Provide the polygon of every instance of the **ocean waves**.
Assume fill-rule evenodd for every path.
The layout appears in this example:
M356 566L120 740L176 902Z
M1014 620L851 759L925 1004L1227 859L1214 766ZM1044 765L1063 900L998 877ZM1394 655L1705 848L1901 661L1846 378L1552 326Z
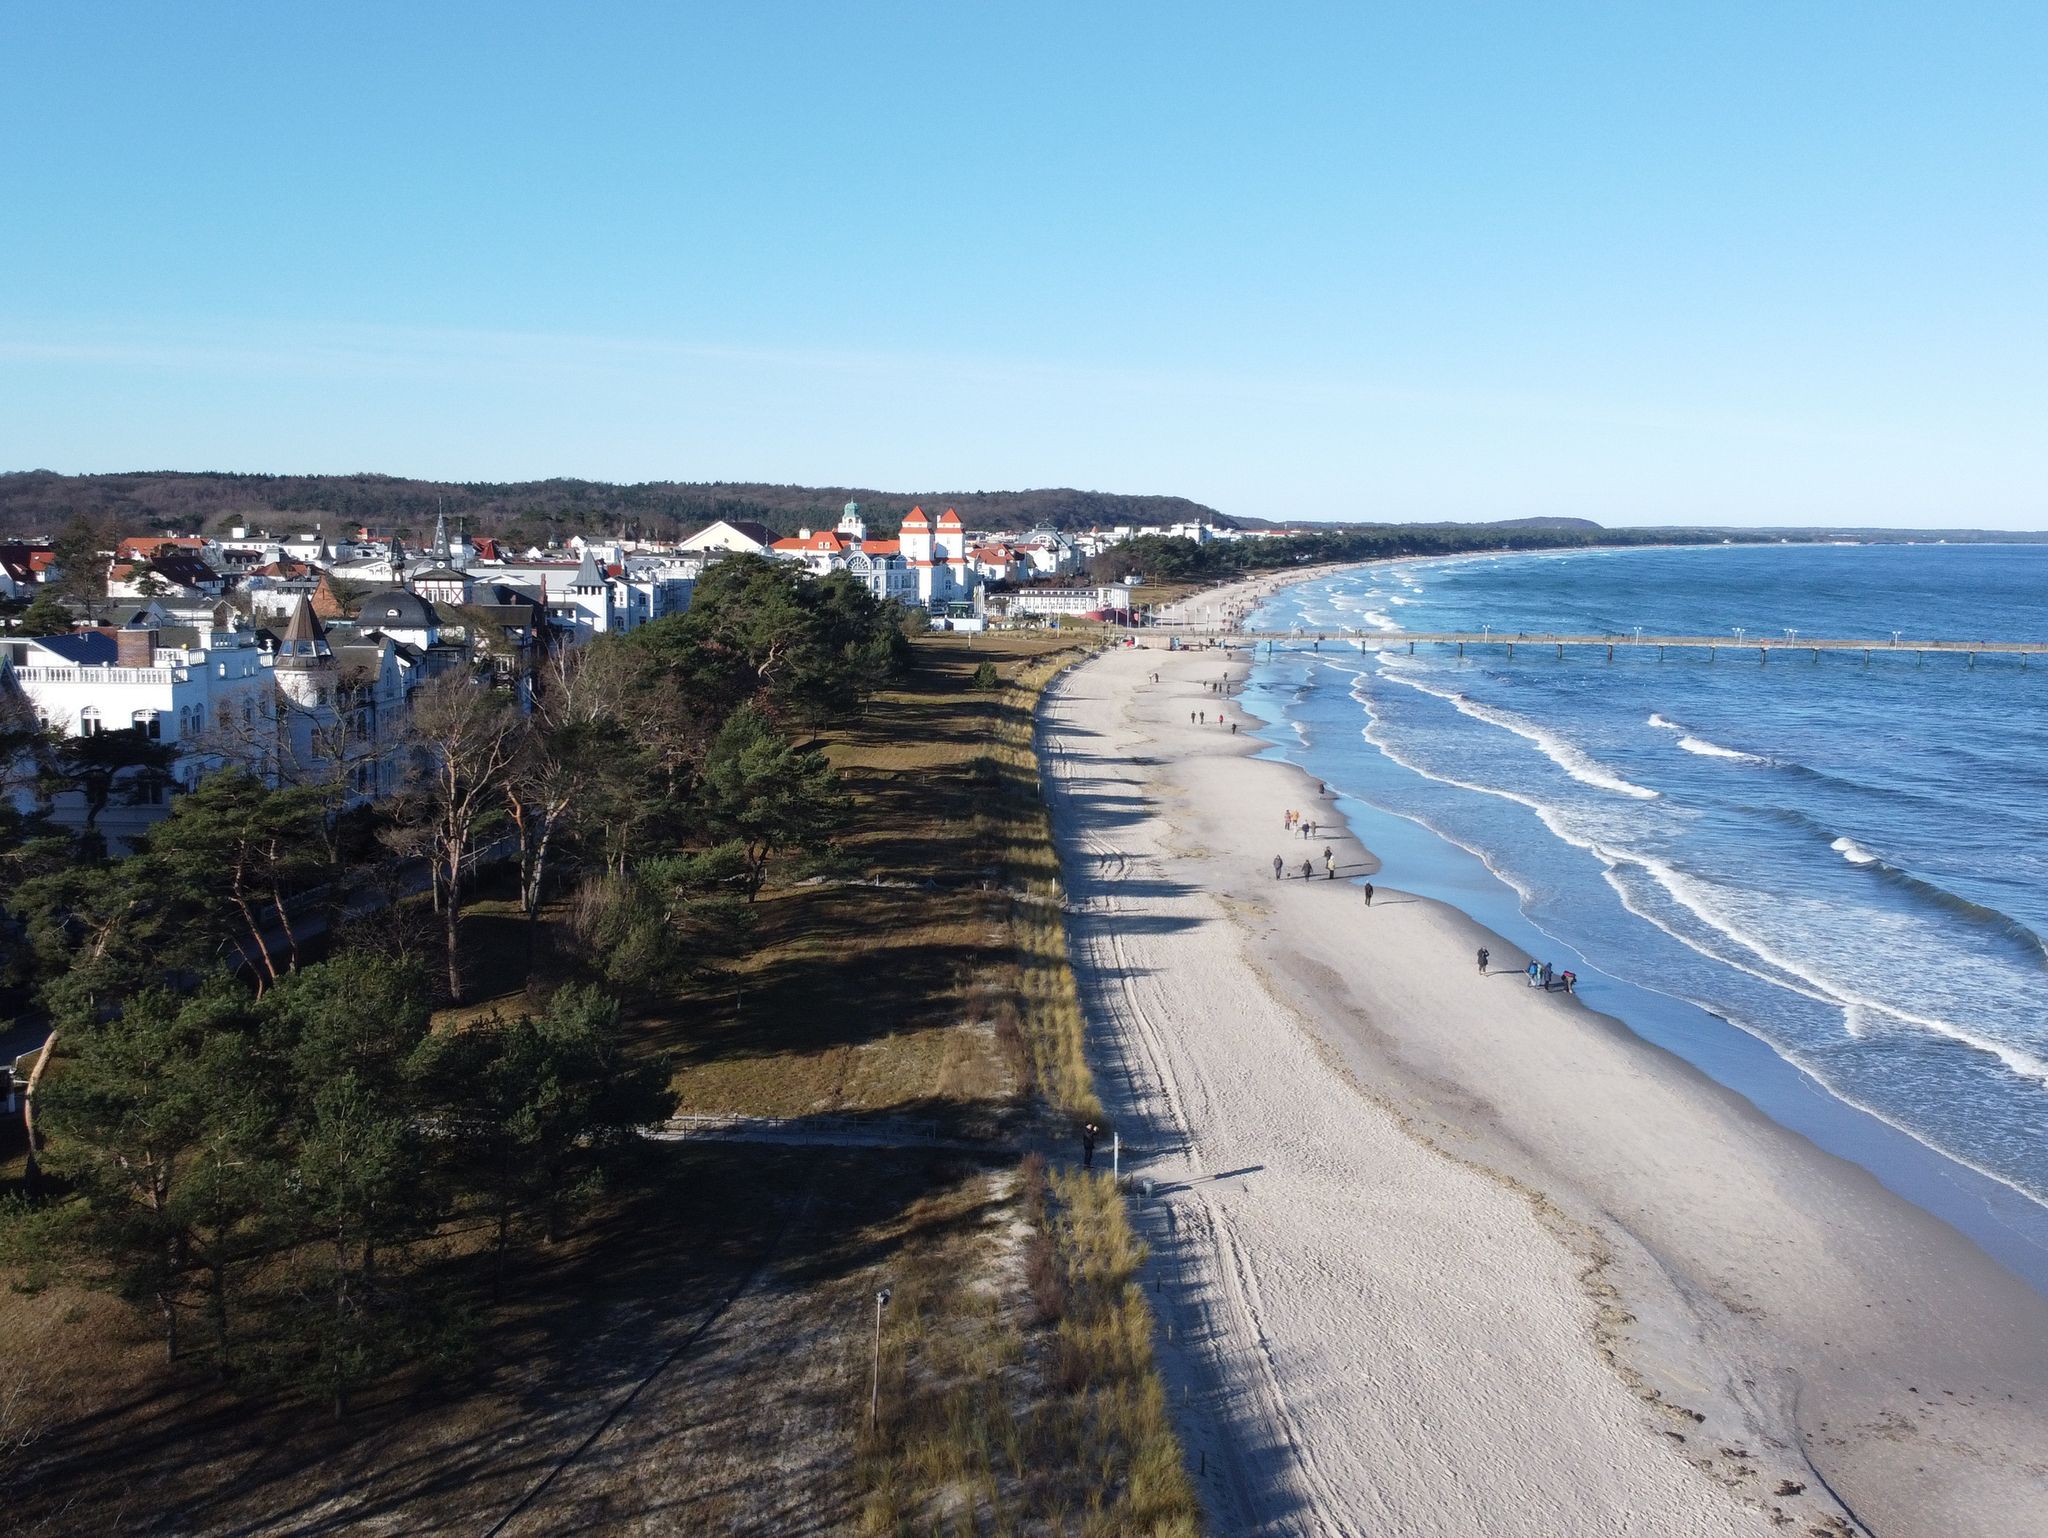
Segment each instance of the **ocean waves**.
M1447 701L1461 714L1504 730L1531 743L1571 778L1584 784L1636 799L1657 799L1659 792L1626 779L1604 767L1559 734L1513 712L1476 702L1463 692L1435 685L1397 667L1388 667L1381 675L1393 682Z
M1674 745L1684 751L1699 756L1759 765L1772 763L1768 758L1720 745L1693 733L1684 726L1654 712L1647 719L1647 724L1657 729L1679 733Z
M1382 651L1368 630L1345 691L1328 690L1296 706L1328 724L1305 755L1314 771L1476 855L1527 920L1618 982L1698 1005L1767 1044L1832 1093L2039 1201L2048 1197L2048 797L2040 796L2039 745L2048 739L2048 676L1940 665L1904 671L1693 666L1691 662L1486 654L1461 658ZM1849 633L1909 594L1928 630L2006 603L2002 627L2048 631L2048 551L2018 572L2015 553L1901 555L1899 581L1884 586L1841 580L1835 551L1615 555L1575 567L1572 582L1534 581L1527 558L1433 566L1426 589L1379 567L1337 606L1359 630L1401 617L1417 630L1616 630L1639 624L1653 633L1696 632L1729 623L1802 625L1827 612ZM1314 630L1329 600L1304 597L1271 617ZM2031 595L2036 621L2013 617L2011 594Z

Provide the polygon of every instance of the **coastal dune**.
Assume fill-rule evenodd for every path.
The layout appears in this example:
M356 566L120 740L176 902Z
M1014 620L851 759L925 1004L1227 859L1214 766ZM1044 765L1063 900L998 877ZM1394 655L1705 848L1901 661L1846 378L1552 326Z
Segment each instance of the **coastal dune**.
M1157 645L1114 650L1066 675L1041 707L1041 746L1097 1064L1146 1240L1171 1394L1218 1533L1583 1534L2009 1534L2048 1530L2048 1302L1939 1222L1576 1000L1525 986L1522 954L1446 907L1402 893L1300 770L1257 758L1250 720L1207 686L1245 669L1215 649L1170 653ZM1309 840L1281 826L1289 807L1324 826ZM1250 597L1242 588L1200 600L1214 613ZM1477 972L1478 945L1492 947L1492 975ZM1323 879L1326 844L1341 879Z

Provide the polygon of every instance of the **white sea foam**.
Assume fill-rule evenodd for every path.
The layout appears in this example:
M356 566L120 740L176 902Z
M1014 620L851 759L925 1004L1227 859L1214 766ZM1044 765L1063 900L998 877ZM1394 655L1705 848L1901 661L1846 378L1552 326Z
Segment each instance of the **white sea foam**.
M1657 713L1652 713L1647 719L1647 724L1654 728L1681 732L1685 729L1678 724L1668 720Z
M1753 764L1760 764L1768 761L1751 754L1728 748L1693 735L1685 735L1678 739L1676 746L1685 751L1697 755Z
M1994 1057L2017 1076L2048 1088L2048 1061L1949 1020L1922 1015L1868 995L1837 978L1826 977L1768 943L1713 901L1708 883L1685 875L1664 861L1639 854L1598 851L1603 857L1634 865L1645 872L1678 905L1714 933L1773 970L1765 972L1718 946L1711 947L1632 902L1610 866L1606 879L1631 910L1701 954L1766 981L1843 1011L1845 1029L1856 1035L1866 1034L1868 1021L1876 1019L1895 1021L1934 1033Z
M1880 857L1846 837L1838 837L1831 843L1830 848L1842 854L1843 858L1853 865L1865 865L1879 862Z
M1532 743L1573 779L1601 789L1639 799L1656 799L1661 793L1633 783L1604 768L1571 743L1515 713L1474 702L1458 691L1440 688L1397 669L1387 669L1383 676L1413 689L1445 700L1462 714L1510 732Z
M1362 616L1365 621L1382 631L1397 631L1400 627L1397 621L1383 611L1377 610L1366 610Z

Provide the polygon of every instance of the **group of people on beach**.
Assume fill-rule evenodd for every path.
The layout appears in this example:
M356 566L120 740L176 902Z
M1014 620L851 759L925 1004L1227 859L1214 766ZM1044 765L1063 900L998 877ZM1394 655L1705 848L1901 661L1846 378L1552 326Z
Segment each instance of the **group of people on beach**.
M1576 974L1569 970L1555 970L1552 963L1531 961L1525 970L1530 988L1540 986L1547 992L1560 985L1567 994L1575 993Z

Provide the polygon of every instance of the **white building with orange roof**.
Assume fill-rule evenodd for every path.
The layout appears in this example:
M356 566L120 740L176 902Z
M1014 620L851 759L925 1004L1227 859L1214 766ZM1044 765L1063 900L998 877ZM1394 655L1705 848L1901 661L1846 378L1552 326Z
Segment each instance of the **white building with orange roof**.
M901 538L888 540L868 538L858 502L847 503L837 526L832 531L802 529L796 537L776 541L767 552L775 558L799 562L815 576L842 570L862 582L875 597L912 605L927 604Z
M970 601L981 582L966 554L966 530L956 511L948 507L934 523L920 507L914 507L899 528L899 544L917 593L915 601L926 606Z

